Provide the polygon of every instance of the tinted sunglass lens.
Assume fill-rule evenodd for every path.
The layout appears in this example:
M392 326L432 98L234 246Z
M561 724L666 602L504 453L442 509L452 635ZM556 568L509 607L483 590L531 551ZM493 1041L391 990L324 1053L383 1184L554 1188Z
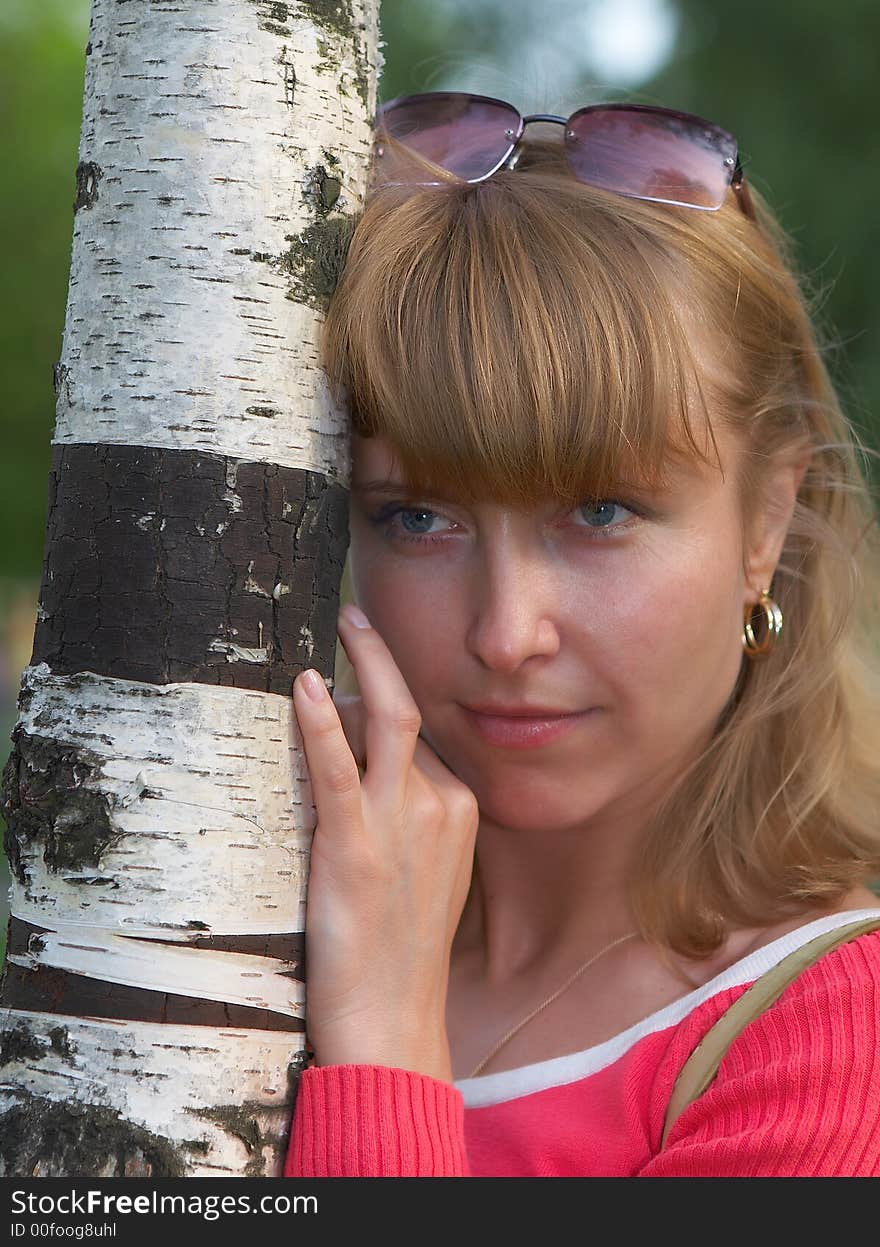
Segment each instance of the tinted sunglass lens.
M721 207L735 168L737 150L735 140L726 131L709 123L668 113L621 108L593 108L574 114L566 131L567 154L573 173L584 181L626 195L661 202L711 209Z
M449 175L468 181L480 180L495 170L510 152L520 129L520 116L512 107L479 97L458 93L436 93L403 100L380 109L376 122L373 173L376 182L396 182L430 185L449 181Z

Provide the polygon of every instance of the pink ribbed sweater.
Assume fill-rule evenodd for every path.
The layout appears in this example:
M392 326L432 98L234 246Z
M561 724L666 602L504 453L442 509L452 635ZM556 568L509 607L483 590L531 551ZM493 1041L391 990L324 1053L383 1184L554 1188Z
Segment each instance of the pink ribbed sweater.
M311 1067L301 1075L284 1176L880 1176L880 931L863 935L825 955L785 990L780 999L734 1041L707 1093L686 1109L660 1151L665 1109L677 1074L697 1042L724 1010L759 975L820 932L878 912L868 909L838 914L804 925L738 962L710 982L606 1042L574 1054L453 1084L408 1070L371 1064Z

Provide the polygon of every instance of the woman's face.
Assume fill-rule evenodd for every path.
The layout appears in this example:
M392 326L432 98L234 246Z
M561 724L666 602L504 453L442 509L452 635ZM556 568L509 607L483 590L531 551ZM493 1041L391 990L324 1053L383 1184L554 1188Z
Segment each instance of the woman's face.
M734 687L743 657L741 638L745 582L735 474L737 449L731 434L715 431L725 475L703 464L679 469L666 492L635 494L562 512L552 501L532 512L487 503L465 507L445 498L408 498L387 440L354 436L350 558L355 598L389 647L423 716L422 735L449 768L475 793L484 817L520 829L576 826L610 808L628 811L651 806L680 767L705 743ZM523 749L487 736L466 706L489 702L584 713L563 734ZM392 492L378 493L376 482L387 482Z

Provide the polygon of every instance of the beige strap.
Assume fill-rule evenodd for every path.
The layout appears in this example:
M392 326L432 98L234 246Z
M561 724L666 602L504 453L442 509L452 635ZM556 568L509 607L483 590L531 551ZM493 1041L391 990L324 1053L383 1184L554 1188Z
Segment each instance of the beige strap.
M714 1079L721 1061L734 1041L746 1027L774 1002L798 975L827 952L865 933L880 928L880 914L841 926L825 932L798 948L758 978L721 1016L698 1043L679 1073L668 1104L661 1144L662 1149L675 1122L684 1110L705 1091Z

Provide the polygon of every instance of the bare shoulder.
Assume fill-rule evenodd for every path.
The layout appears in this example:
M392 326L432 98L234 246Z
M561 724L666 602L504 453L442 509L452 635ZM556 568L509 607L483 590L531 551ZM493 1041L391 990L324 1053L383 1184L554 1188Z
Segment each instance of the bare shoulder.
M853 889L840 902L829 908L818 908L764 930L746 951L750 953L785 934L820 918L868 908L880 908L880 898L864 885Z
M772 925L757 928L741 929L731 933L722 946L714 956L700 963L690 962L683 968L692 982L698 986L714 978L736 962L787 934L821 918L849 911L876 908L880 911L880 898L866 886L860 886L853 889L832 907L811 909Z

